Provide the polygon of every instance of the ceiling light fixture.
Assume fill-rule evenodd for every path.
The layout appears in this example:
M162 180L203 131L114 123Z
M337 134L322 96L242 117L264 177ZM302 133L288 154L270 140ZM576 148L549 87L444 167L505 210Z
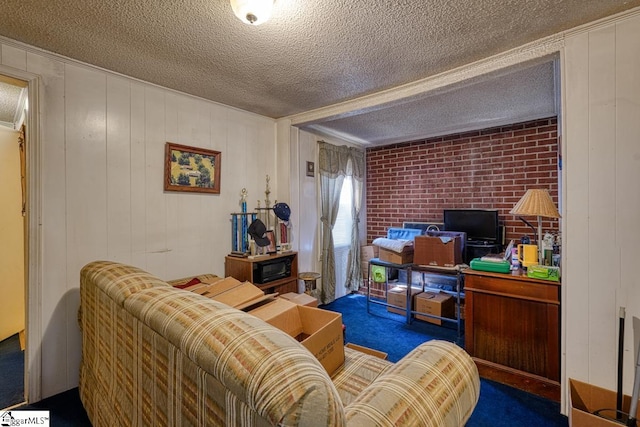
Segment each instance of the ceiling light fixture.
M259 25L267 21L271 15L274 0L230 0L231 5L235 15L244 23L255 25Z

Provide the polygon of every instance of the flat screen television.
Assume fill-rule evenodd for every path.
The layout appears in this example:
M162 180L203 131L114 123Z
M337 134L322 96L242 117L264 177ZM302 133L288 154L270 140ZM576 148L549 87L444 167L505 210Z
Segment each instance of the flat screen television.
M467 233L467 241L485 241L495 243L499 241L499 235L498 210L468 209L445 209L443 217L444 229L448 231L462 231Z

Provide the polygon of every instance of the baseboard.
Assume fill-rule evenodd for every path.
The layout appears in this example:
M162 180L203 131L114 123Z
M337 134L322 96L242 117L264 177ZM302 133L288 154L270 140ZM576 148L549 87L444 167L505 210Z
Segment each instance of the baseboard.
M474 357L473 359L477 367L481 377L522 390L560 403L561 393L560 383L546 378L507 367Z

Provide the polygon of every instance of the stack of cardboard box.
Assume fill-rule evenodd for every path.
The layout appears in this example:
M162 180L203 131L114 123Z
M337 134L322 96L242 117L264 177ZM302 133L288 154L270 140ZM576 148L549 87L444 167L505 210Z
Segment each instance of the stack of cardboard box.
M445 293L423 292L421 288L411 287L412 310L423 313L452 319L455 318L455 302L452 296ZM393 305L387 307L387 311L402 315L406 315L407 293L407 289L406 285L399 285L388 290L387 295L387 303ZM442 320L424 315L416 314L415 318L438 325L442 325Z

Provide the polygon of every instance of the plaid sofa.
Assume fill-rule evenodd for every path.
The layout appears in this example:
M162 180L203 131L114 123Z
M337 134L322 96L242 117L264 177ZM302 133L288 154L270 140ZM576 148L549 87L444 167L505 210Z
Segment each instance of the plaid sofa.
M330 378L316 359L293 338L253 316L194 293L177 288L137 268L113 262L97 261L88 264L81 270L79 319L83 339L79 386L81 399L93 426L296 426L398 426L462 426L470 416L479 396L479 377L474 363L462 349L448 342L432 341L423 344L395 364L345 347L346 360L343 367Z

